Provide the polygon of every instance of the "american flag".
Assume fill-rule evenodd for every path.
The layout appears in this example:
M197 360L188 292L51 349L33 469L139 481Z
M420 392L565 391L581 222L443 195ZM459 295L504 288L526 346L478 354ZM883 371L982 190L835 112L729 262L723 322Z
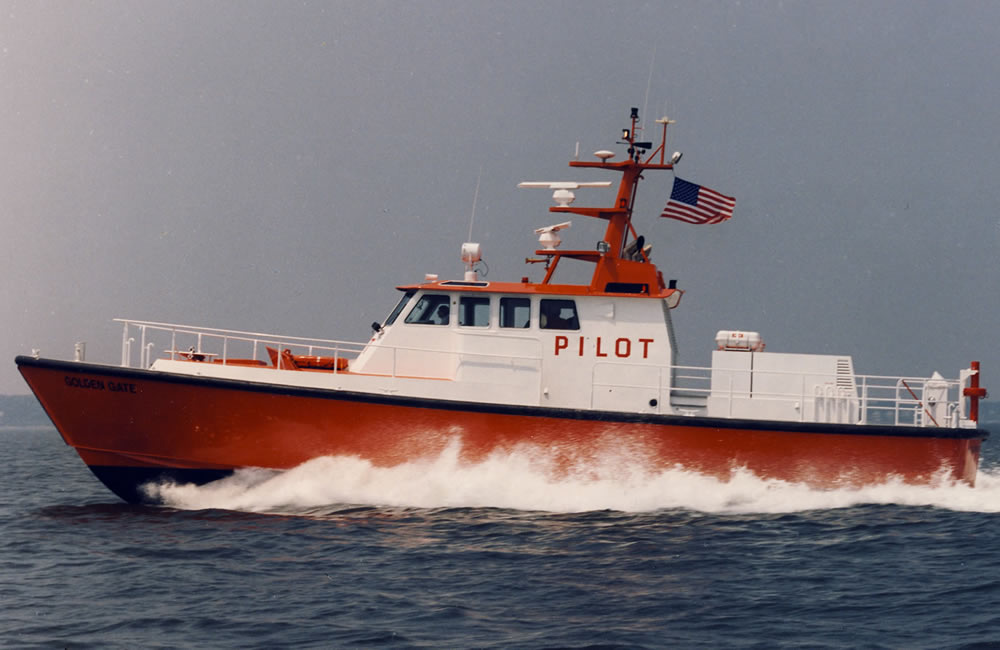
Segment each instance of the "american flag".
M661 216L675 219L694 224L713 224L722 222L732 217L735 205L735 199L721 194L708 188L675 177L670 198Z

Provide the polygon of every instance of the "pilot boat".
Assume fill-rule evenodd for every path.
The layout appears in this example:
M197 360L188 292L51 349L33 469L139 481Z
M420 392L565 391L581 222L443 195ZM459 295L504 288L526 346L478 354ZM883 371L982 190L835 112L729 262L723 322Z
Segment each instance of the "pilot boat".
M555 476L588 475L610 459L631 471L654 473L676 468L729 480L737 471L822 488L900 481L929 484L944 481L975 482L981 443L989 434L978 426L979 400L985 397L977 361L959 371L957 379L856 375L851 356L766 351L760 333L723 329L705 344L712 347L710 367L678 366L672 317L684 292L660 273L632 219L639 181L650 172L673 172L679 153L666 157L667 118L661 119L660 146L637 139L639 112L634 108L618 142L625 154L601 149L592 160L571 160L573 171L593 170L619 175L615 197L606 207L577 207L576 189L611 186L611 181L521 183L553 190L552 221L574 215L606 221L604 236L592 249L561 249L566 220L537 229L540 246L527 261L530 273L515 281L489 281L481 274L482 248L468 241L460 249L465 271L457 280L433 276L400 287L400 301L364 342L304 338L124 319L120 363L87 362L81 343L71 361L18 355L18 368L64 440L107 487L127 502L156 501L155 485L165 481L205 484L244 468L290 469L316 457L350 455L384 467L438 456L448 445L458 444L461 462L475 464L495 454L524 452ZM695 224L719 224L733 215L734 199L676 177L664 216ZM588 283L557 283L556 273L567 259L594 267Z

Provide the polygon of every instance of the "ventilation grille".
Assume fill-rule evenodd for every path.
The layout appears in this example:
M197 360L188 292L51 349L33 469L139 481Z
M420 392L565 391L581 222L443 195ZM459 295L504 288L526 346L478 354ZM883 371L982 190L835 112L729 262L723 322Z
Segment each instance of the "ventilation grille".
M836 383L837 387L851 389L855 389L855 383L851 357L843 357L836 360Z

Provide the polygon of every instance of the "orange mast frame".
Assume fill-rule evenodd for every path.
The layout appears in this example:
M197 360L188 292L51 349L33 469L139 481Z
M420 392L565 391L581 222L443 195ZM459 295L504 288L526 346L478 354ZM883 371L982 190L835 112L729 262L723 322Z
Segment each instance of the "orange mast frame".
M646 160L642 161L642 155L653 146L651 142L636 142L635 133L639 119L638 108L631 108L631 128L623 130L621 144L628 144L628 159L616 162L602 160L598 162L573 160L569 162L570 167L602 169L620 172L622 176L614 204L608 208L560 206L549 207L549 211L555 213L570 213L607 220L608 224L604 237L597 250L560 251L556 250L536 250L534 254L549 256L546 275L541 284L548 284L560 259L569 258L595 263L596 267L589 288L595 292L606 292L609 285L644 287L639 293L647 293L660 298L670 291L665 285L661 274L649 260L641 246L637 247L640 260L629 259L623 256L629 235L638 240L631 221L638 182L645 170L673 170L674 164L665 162L666 129L671 120L658 120L663 126L661 143ZM660 162L652 162L658 153Z

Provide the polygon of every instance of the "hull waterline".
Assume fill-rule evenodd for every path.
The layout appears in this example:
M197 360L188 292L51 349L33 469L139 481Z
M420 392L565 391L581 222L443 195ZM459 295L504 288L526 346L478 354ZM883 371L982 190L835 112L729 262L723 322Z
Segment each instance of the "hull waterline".
M493 454L519 450L537 454L556 475L589 471L609 457L626 457L632 466L651 472L676 467L726 479L735 468L746 468L760 477L798 482L821 488L884 482L894 476L911 483L928 483L940 477L974 483L981 441L989 434L982 430L721 419L514 406L386 396L184 376L103 365L18 357L18 367L67 444L74 448L99 479L126 502L151 501L141 485L166 480L201 484L224 477L236 469L254 467L287 470L315 457L353 455L385 467L438 455L452 440L459 439L462 462L475 463Z

